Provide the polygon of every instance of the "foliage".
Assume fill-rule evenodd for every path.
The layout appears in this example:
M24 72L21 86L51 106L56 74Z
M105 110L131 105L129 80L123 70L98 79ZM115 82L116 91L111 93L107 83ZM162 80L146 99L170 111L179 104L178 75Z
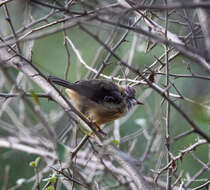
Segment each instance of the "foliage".
M209 174L210 110L209 103L210 43L209 2L201 0L184 3L180 1L167 0L161 1L110 0L102 1L48 0L44 1L38 0L7 0L0 2L0 132L0 184L1 190L27 189L50 190L81 189L118 189L129 189L133 190L142 189L177 189L181 190L190 189L207 189L209 185ZM87 80L95 78L104 79L123 85L131 86L136 89L136 98L145 104L140 106L136 106L125 116L97 129L91 118L87 118L76 110L67 97L63 89L52 84L49 79L48 75L59 77L72 82L79 80Z

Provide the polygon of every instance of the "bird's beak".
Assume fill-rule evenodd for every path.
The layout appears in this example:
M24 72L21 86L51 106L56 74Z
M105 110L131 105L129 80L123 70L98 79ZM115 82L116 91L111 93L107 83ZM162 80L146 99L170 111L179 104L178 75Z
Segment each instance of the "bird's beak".
M139 102L136 98L135 101L136 99L136 104L139 105L144 105L144 103L140 101Z

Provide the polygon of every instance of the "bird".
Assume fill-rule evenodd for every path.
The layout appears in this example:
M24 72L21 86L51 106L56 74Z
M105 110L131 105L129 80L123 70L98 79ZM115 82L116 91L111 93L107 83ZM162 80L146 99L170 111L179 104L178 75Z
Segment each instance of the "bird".
M99 79L81 80L74 82L69 82L60 78L52 76L48 76L48 80L54 84L62 86L66 88L66 92L71 100L74 107L88 119L96 125L97 129L100 125L108 123L117 119L127 114L135 105L139 105L144 104L135 98L136 91L133 87L124 85L120 85L108 80L103 79Z

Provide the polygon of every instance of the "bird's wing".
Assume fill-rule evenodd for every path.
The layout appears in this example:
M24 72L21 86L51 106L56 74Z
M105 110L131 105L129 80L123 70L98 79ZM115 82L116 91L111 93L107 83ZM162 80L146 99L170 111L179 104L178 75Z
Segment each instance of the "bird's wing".
M75 91L79 94L88 98L93 101L97 102L101 100L103 100L104 96L103 85L105 83L107 83L107 81L99 80L95 79L91 80L86 80L78 81L74 83L69 82L65 80L61 79L57 77L49 76L48 79L52 82L56 84L67 88ZM101 83L102 85L99 84Z

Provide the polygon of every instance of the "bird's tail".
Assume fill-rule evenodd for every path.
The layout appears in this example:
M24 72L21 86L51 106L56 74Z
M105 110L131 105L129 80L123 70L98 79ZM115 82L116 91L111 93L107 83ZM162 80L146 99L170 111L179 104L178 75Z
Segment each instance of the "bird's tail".
M48 80L53 83L64 87L69 88L71 89L73 84L65 80L61 79L57 77L52 76L48 76Z

